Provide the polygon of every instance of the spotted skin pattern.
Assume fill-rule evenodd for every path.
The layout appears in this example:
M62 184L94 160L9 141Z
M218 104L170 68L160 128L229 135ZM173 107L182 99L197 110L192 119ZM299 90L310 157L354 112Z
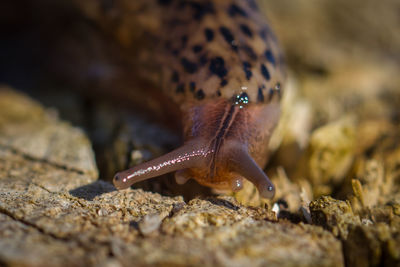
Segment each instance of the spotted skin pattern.
M272 132L279 119L279 103L282 93L285 74L285 66L277 40L253 0L158 0L158 4L163 10L161 20L164 28L159 45L161 57L162 88L172 101L178 105L182 113L185 142L183 146L159 158L119 173L114 177L114 184L120 189L125 188L136 182L176 170L176 181L182 183L191 178L196 179L201 184L219 189L240 190L244 177L256 185L262 197L272 198L274 194L274 187L260 167L265 166L268 158L268 143Z
M258 100L259 88L265 87L261 92L264 97L269 94L268 89L273 88L284 80L284 65L281 60L282 56L275 38L259 11L252 8L247 1L206 1L170 1L165 4L166 14L175 14L179 12L179 18L172 16L166 16L164 24L170 26L166 33L165 41L166 68L164 72L164 90L172 90L168 94L179 104L191 98L201 100L219 97L228 99L241 92L243 87L247 87L249 97L251 102ZM175 94L178 85L183 85L184 89ZM181 73L180 79L174 79L176 72ZM190 84L195 84L195 90L190 90ZM203 93L196 93L201 89Z

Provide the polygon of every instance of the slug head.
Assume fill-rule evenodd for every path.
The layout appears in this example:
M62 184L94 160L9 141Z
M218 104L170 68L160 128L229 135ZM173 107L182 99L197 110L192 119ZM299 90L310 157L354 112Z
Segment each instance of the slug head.
M267 146L271 132L279 118L279 104L263 105L249 105L245 107L233 104L229 101L221 99L217 101L204 102L200 105L195 104L186 106L184 133L186 141L184 145L165 155L116 174L114 178L114 185L119 189L124 189L135 183L170 172L177 171L175 176L178 183L183 183L192 178L201 184L219 189L229 189L236 191L241 189L243 178L247 179L256 186L261 196L265 198L273 198L275 191L273 184L259 166L265 164L267 155Z

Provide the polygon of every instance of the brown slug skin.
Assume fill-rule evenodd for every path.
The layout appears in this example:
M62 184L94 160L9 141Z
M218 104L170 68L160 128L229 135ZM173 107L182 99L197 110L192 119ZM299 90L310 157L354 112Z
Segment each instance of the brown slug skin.
M275 190L273 185L260 167L264 167L268 157L268 144L271 134L279 119L280 112L279 103L282 93L284 78L284 65L277 41L263 17L258 10L254 0L221 0L207 1L159 0L158 4L165 10L162 14L163 30L158 52L162 55L160 67L162 74L162 90L180 108L185 141L183 146L165 155L116 174L114 178L114 185L119 189L127 188L134 183L169 172L177 171L175 176L178 183L183 183L191 178L204 185L220 189L241 190L243 177L254 184L262 197L273 198Z

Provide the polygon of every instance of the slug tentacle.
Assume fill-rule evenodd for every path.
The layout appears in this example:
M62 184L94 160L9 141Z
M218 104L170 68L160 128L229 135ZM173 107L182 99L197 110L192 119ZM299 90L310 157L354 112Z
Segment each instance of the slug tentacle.
M141 181L175 171L190 168L202 166L205 160L210 157L213 151L206 149L200 148L191 142L189 142L184 145L171 152L160 157L138 165L129 169L118 173L114 176L113 183L117 189L123 189L127 188L133 184Z
M268 177L264 172L257 164L249 154L246 149L242 146L239 145L229 151L229 157L231 165L232 170L236 172L254 184L258 190L261 196L265 198L273 198L275 194L275 188L273 184Z

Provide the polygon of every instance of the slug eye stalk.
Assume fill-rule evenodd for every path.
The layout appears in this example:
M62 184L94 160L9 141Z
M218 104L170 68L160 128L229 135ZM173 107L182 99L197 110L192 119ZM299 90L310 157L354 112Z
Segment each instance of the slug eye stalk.
M129 169L118 173L114 176L113 183L117 189L124 189L129 187L133 184L144 180L162 175L168 173L184 169L198 167L204 164L204 163L211 155L212 151L199 148L197 148L192 141L160 157L138 165Z
M200 148L196 146L196 142L192 141L173 151L165 155L116 174L113 181L117 189L125 189L135 183L164 174L175 171L179 171L179 180L183 182L190 178L185 176L187 172L180 171L195 168L208 168L204 173L210 173L209 164L210 160L216 160L215 164L218 168L218 163L226 168L229 174L235 173L245 178L254 184L257 188L261 196L265 198L273 198L275 193L275 187L267 176L251 157L244 146L235 143L226 145L220 151L221 155L213 155L215 151L208 149ZM222 158L227 160L221 161L217 160Z

